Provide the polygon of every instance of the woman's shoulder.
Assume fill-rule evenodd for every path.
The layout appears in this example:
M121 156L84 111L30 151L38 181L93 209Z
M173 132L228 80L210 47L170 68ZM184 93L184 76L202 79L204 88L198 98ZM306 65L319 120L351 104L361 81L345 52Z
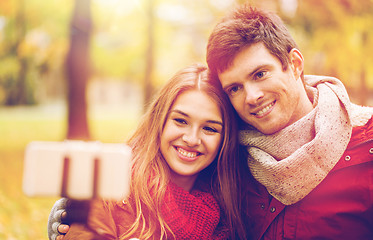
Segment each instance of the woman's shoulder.
M90 204L90 208L88 218L87 225L79 224L72 224L70 229L65 237L68 239L94 239L98 236L104 237L104 239L116 239L132 224L134 220L134 216L127 205L123 202L112 201L102 200L93 200Z
M64 239L69 240L76 240L87 239L85 240L95 239L95 233L85 226L85 225L76 223L71 225L69 230L65 236Z
M121 201L106 201L104 202L104 206L107 210L112 216L114 220L118 224L124 223L126 225L131 224L135 221L136 217L136 215L133 204L134 204L127 200L123 200Z

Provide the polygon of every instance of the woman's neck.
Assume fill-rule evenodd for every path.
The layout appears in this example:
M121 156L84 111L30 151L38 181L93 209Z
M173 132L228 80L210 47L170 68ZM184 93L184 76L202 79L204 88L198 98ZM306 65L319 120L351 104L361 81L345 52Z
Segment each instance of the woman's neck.
M182 188L186 191L190 192L192 189L195 182L197 178L197 175L187 176L182 176L171 172L171 181L177 185Z

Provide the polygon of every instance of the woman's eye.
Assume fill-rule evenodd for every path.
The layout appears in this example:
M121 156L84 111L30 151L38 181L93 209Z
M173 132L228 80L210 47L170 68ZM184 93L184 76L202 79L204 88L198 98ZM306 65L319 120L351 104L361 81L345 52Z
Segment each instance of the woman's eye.
M216 128L208 127L204 127L203 129L208 132L215 133L219 132L217 131L219 130L214 129Z
M175 118L173 119L176 123L181 124L187 124L187 122L183 119L179 118Z

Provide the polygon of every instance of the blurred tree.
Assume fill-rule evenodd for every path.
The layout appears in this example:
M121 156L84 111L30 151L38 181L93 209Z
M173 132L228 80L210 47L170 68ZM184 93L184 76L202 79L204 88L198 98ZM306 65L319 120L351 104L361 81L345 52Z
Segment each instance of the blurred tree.
M0 1L0 104L8 105L31 104L35 104L51 100L51 97L60 99L64 94L65 81L62 77L62 60L65 56L67 27L67 13L70 12L68 3L62 9L59 4L55 4L55 1L51 2L47 2L40 0L8 0L6 1Z
M18 77L15 84L16 88L14 88L11 96L7 100L6 104L11 105L26 104L26 75L28 66L27 59L20 55L18 59L19 63L19 72ZM16 26L17 26L16 30L17 34L16 33L17 39L15 45L16 48L19 49L22 42L25 37L26 29L25 23L24 0L19 0L19 6L16 17Z
M30 61L27 55L23 54L24 42L26 34L26 22L24 0L18 0L16 4L11 2L9 5L16 8L12 10L8 9L8 13L11 17L14 13L14 18L10 24L11 28L5 29L12 35L8 37L9 41L5 50L5 54L0 57L0 63L10 66L10 68L3 68L3 71L0 71L1 76L0 85L4 90L2 101L5 105L12 105L31 104L35 103L33 88L28 77Z
M147 26L148 24L147 31L147 39L146 60L145 68L144 87L144 102L146 106L151 101L154 89L153 90L152 76L154 64L154 24L155 26L154 20L155 22L154 13L154 1L152 0L147 0Z
M287 21L294 31L301 49L305 56L306 62L307 72L315 74L331 75L340 78L346 86L349 92L359 104L367 104L369 94L373 94L373 55L367 53L373 52L373 14L373 2L370 0L330 0L326 1L318 0L303 0L298 2L298 11L294 18L286 18Z
M68 87L68 124L67 139L79 139L86 140L90 139L87 117L87 111L86 90L87 82L90 76L89 51L90 33L91 35L92 26L90 8L91 0L76 0L71 23L70 46L66 60L66 64Z
M95 31L91 31L90 54L92 70L90 76L96 80L116 79L120 81L129 81L137 87L142 86L145 104L152 94L154 88L158 88L178 69L193 62L205 60L205 50L207 39L212 28L234 5L249 2L270 10L277 11L283 18L296 39L306 59L306 73L332 75L340 78L354 95L359 96L363 104L373 89L373 55L367 53L373 52L373 2L369 0L242 0L135 0L131 1L115 0L91 0ZM23 101L28 104L36 102L47 103L65 96L65 79L62 73L68 45L68 22L71 17L72 1L56 0L52 1L36 0L0 0L0 104L16 104Z

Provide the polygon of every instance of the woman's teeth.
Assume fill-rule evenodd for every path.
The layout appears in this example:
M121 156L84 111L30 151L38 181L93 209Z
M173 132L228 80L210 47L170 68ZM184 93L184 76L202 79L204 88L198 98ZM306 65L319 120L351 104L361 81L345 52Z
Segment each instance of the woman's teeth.
M189 158L192 158L197 156L197 153L195 152L189 152L181 148L178 148L178 152L182 155Z

